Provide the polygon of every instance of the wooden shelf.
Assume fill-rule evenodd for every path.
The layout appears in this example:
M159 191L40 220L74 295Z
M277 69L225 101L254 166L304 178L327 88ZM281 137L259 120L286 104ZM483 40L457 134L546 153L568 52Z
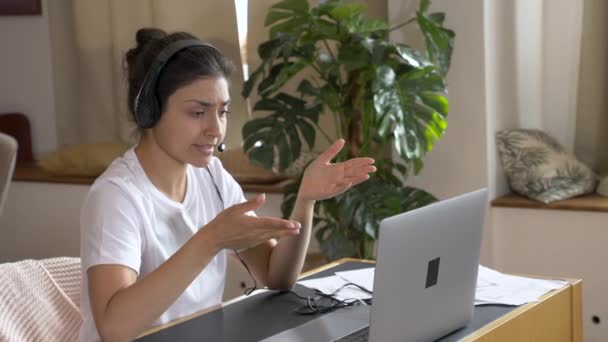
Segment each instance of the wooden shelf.
M593 194L581 196L548 204L533 200L517 195L510 194L497 198L491 202L492 207L503 207L516 208L537 209L564 210L585 211L604 212L608 212L608 197L604 197L597 194Z
M13 176L13 181L32 182L56 183L71 184L91 185L97 177L71 176L60 176L52 174L33 164L29 164L27 165L19 165L15 168Z
M60 176L47 172L34 164L29 165L18 165L15 169L12 181L29 182L57 183L62 184L91 185L95 181L96 177L70 176ZM288 179L282 180L275 183L252 183L249 177L246 182L241 181L238 176L235 176L235 180L240 184L244 192L267 193L283 193L284 188L294 180Z

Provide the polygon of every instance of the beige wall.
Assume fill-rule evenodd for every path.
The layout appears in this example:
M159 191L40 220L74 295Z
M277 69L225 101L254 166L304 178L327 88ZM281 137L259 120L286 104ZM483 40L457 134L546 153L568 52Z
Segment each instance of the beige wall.
M366 15L372 18L383 20L387 20L388 14L388 5L387 1L361 0L348 0L347 2L353 3L357 2L358 3L363 3L367 6L367 10Z
M608 13L608 2L604 0L584 0L582 48L579 79L578 100L576 123L575 152L578 157L602 175L608 175L608 154L606 150L608 141L608 27L606 20Z
M43 8L42 15L32 16L0 16L0 44L1 48L0 61L0 73L2 80L0 87L0 112L16 111L26 114L30 121L32 128L33 151L36 156L52 151L56 148L57 143L51 60L51 52L48 28L48 11L47 0L42 0Z

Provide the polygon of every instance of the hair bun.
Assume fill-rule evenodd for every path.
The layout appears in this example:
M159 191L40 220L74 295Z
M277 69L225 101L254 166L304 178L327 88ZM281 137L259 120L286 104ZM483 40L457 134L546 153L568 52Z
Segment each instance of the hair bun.
M150 42L154 40L159 40L167 36L166 32L160 29L156 28L142 28L137 31L136 36L136 41L139 48L146 46Z
M166 32L160 29L156 28L140 28L136 33L136 46L128 50L125 54L125 59L123 62L123 68L127 71L130 78L134 69L138 62L139 56L146 48L149 44L155 41L162 39L167 36Z

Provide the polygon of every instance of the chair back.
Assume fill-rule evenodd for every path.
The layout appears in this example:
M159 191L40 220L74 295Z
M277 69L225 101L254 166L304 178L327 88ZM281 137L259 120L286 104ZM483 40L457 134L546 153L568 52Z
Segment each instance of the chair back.
M18 145L16 140L12 137L4 133L0 133L0 216L2 214L8 191L14 170L16 159Z

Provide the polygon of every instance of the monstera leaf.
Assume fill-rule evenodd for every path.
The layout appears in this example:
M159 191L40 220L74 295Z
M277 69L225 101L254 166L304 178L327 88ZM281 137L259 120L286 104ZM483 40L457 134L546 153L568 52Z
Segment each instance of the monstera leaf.
M424 155L432 150L447 128L448 103L445 77L449 69L455 36L453 31L444 27L445 15L441 13L429 13L430 1L421 0L415 15L396 28L412 23L418 25L426 47L420 51L407 45L388 41L389 27L382 21L366 18L364 5L353 3L346 4L341 0L325 0L312 7L307 0L282 0L273 5L267 15L265 23L270 37L257 48L261 63L252 71L241 92L247 98L255 91L259 97L253 106L254 111L263 113L245 124L242 130L245 151L254 164L283 171L299 158L304 149L313 150L319 138L332 141L340 136L348 141L344 151L336 157L336 161L364 155L376 158L378 171L371 179L335 198L319 202L315 208L314 222L318 228L316 236L326 256L330 259L345 256L371 257L371 247L377 236L379 222L382 218L431 203L436 198L422 190L406 186L408 174L420 172ZM290 216L299 188L299 179L286 188L282 206L283 216ZM335 124L331 127L320 126L321 115L329 115ZM395 160L386 157L392 149L396 152Z

